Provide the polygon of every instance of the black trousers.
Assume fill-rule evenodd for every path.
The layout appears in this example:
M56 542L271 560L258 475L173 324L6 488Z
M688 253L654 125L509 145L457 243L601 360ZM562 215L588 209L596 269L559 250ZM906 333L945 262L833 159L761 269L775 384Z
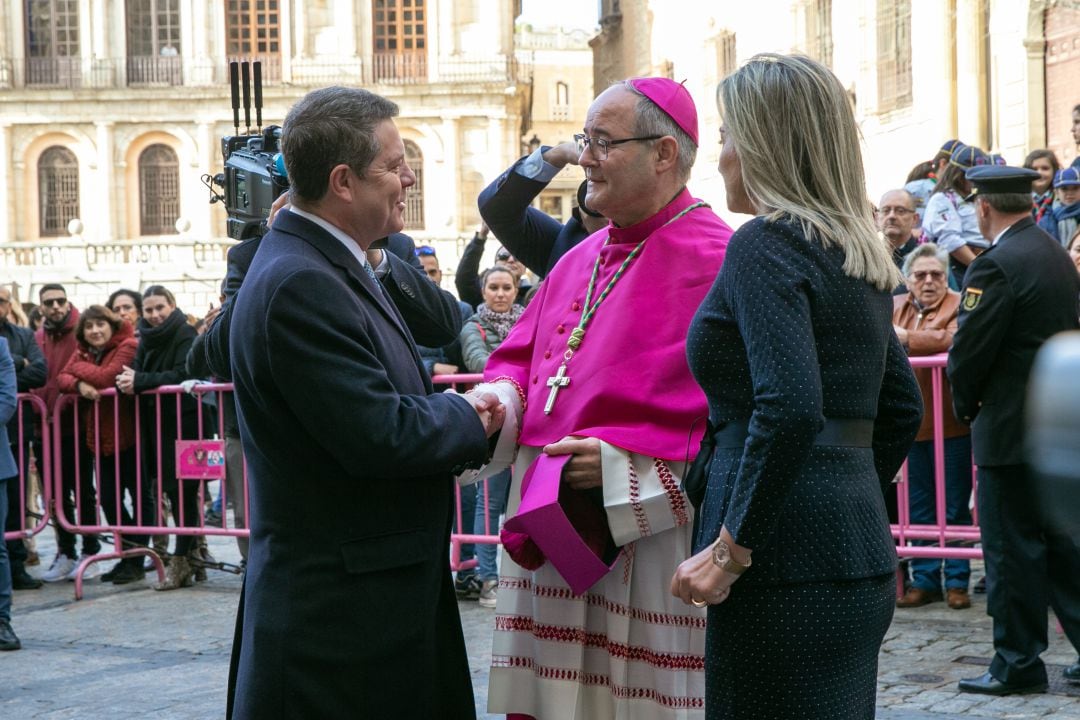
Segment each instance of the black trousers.
M153 504L144 479L141 498L136 494L136 476L137 466L136 451L133 447L122 451L117 455L101 455L100 464L95 462L93 454L85 449L83 454L84 460L81 472L93 472L97 475L101 506L109 525L119 526L152 525L154 521ZM149 537L144 534L124 534L123 539L123 547L146 546ZM134 517L125 504L125 493L129 496L132 507L135 512ZM141 524L139 520L138 505L141 505Z
M76 489L76 465L78 458L77 444L74 434L64 432L59 438L61 453L62 494L60 498L54 498L54 508L60 508L69 524L76 524L76 507L75 503ZM94 485L92 468L83 463L79 468L79 508L77 525L98 525L96 503L96 490ZM64 529L57 522L56 527L58 551L73 559L77 557L75 550L75 535ZM97 554L100 550L100 542L97 534L87 534L82 536L82 550L84 556ZM42 458L42 443L34 442L35 456Z
M1048 646L1048 607L1052 607L1074 648L1080 648L1080 549L1061 531L1045 523L1039 505L1037 487L1026 465L979 467L977 497L981 534L987 577L988 614L992 617L995 655L989 670L998 681L1025 685L1046 682L1046 668L1039 656Z

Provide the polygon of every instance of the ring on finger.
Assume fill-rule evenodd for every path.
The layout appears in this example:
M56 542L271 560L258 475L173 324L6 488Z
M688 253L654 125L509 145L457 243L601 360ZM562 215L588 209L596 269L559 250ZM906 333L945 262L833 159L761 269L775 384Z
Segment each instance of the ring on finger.
M704 608L709 604L705 601L700 601L692 599L691 604L695 607L700 608Z

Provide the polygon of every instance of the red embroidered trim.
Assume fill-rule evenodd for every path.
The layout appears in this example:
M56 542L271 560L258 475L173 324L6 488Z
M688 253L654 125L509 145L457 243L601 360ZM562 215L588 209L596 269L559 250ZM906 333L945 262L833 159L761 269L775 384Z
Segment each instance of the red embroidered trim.
M576 669L559 668L537 665L534 659L526 657L492 656L492 667L531 669L539 678L575 682L583 685L607 687L611 690L612 696L618 699L649 700L668 708L678 709L703 708L705 703L703 697L693 697L666 695L652 688L629 687L613 683L608 675L599 673L589 673Z
M704 655L682 654L658 652L649 648L614 642L603 633L589 632L582 628L551 625L536 623L532 618L516 616L497 616L495 626L497 631L512 632L529 632L537 639L546 641L578 644L586 647L604 650L612 657L646 663L657 668L671 670L704 670Z
M626 585L629 583L636 547L636 542L631 542L623 548L624 565L623 578L623 584Z
M512 385L515 389L522 404L523 413L527 405L526 393L519 383L512 377L504 375L505 376L499 376L490 381L492 384L500 382L506 382Z
M640 483L633 462L632 456L628 458L629 474L629 500L638 526L639 534L642 538L651 535L651 530L646 513L640 502Z
M666 463L657 458L654 462L654 466L661 482L668 496L670 507L676 519L676 526L686 525L689 521L685 498Z
M612 601L600 594L588 593L582 596L576 596L566 587L536 585L528 578L502 576L500 580L500 591L504 589L522 592L531 592L535 597L557 600L582 600L590 607L601 608L607 612L650 624L697 629L705 629L706 623L704 615L677 615L644 610Z

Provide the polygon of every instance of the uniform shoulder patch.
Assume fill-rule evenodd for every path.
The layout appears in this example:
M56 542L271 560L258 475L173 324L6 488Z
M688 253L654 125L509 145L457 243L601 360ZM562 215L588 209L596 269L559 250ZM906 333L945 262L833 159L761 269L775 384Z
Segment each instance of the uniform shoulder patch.
M983 291L980 289L969 287L964 289L962 304L963 309L970 311L976 308L980 301Z

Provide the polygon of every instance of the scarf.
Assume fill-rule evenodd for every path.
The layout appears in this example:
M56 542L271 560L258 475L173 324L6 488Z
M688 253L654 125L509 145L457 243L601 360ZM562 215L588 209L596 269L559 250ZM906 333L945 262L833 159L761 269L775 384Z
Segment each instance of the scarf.
M172 340L177 330L187 323L187 316L177 307L160 326L156 327L149 324L144 318L140 318L138 322L139 339L146 347L154 349L168 345Z
M485 303L479 306L477 313L479 321L482 325L492 330L501 340L507 337L511 329L525 310L524 306L515 304L511 305L511 309L506 312L495 312Z
M55 336L64 334L71 329L66 326L71 318L71 310L60 320L55 322L47 318L44 319L43 325L47 334Z

